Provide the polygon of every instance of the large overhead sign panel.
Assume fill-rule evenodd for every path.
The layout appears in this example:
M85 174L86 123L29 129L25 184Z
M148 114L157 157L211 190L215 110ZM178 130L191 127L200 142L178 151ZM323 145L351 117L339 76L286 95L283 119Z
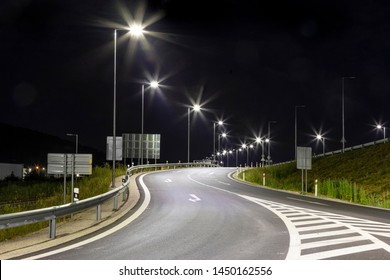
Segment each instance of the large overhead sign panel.
M147 159L160 159L160 146L161 138L160 134L123 134L124 157L129 158L137 158L141 157ZM142 137L143 141L140 141Z
M48 153L48 166L47 173L52 175L59 174L71 174L73 173L83 175L92 175L92 154L62 154Z

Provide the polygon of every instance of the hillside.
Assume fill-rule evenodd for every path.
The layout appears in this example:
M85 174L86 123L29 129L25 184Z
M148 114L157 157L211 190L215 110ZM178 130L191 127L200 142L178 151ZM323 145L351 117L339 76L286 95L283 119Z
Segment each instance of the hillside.
M338 198L354 202L379 206L390 207L390 143L388 142L346 152L324 157L313 158L312 166L312 170L308 170L308 193L314 193L315 180L318 179L318 190L320 195ZM285 189L296 191L301 191L301 170L296 169L296 162L289 163L263 168L256 168L247 172L246 179L258 184L262 184L262 174L266 173L266 185L274 188Z
M1 133L0 142L0 162L7 163L20 163L25 165L25 166L37 164L46 165L47 157L47 153L74 153L75 149L75 144L74 139L65 140L58 137L31 130L23 128L11 126L6 124L0 123L0 129ZM94 164L100 164L104 162L105 158L105 154L102 152L92 148L81 145L79 145L79 153L88 153L93 154L93 160Z

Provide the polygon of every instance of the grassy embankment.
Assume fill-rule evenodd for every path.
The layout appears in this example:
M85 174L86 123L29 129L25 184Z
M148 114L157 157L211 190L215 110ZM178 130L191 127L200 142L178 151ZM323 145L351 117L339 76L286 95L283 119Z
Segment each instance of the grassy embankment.
M318 196L334 198L360 204L386 208L390 208L390 142L368 147L330 156L313 158L312 165L312 170L308 170L308 194L314 194L315 186L315 180L318 179ZM245 177L246 181L261 185L263 184L263 173L265 173L266 179L266 186L273 188L301 192L301 170L296 169L296 161L292 162L263 168L255 168L245 171ZM244 175L241 172L240 179Z
M0 214L13 213L49 207L63 204L64 200L64 187L63 178L56 179L39 176L35 175L28 177L24 181L18 180L12 180L0 182ZM99 195L108 191L112 178L112 169L108 166L94 168L91 176L82 177L77 179L76 185L80 190L80 199L83 199ZM23 235L40 229L48 226L48 222L42 222L23 226L0 230L0 241ZM67 181L67 193L66 202L70 203L71 185L70 178ZM120 176L125 174L125 167L119 166L116 170L116 176Z

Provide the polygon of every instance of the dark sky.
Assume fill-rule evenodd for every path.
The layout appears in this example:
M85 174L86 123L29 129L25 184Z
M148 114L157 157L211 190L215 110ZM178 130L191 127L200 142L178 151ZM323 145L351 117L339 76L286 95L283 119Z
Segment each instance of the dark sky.
M161 134L161 161L185 161L187 156L187 107L192 101L200 101L204 109L199 115L191 114L191 159L201 159L211 155L213 147L213 122L218 118L225 119L228 141L222 141L222 147L237 148L240 142L251 142L256 135L265 136L271 120L272 154L274 161L292 160L294 156L294 106L304 104L305 108L298 109L298 145L311 145L318 154L322 147L312 140L315 131L325 133L327 150L341 149L341 111L342 77L355 76L353 80L345 79L345 125L346 147L380 139L383 135L372 126L379 122L385 123L390 120L389 104L390 81L389 76L390 54L390 5L387 1L280 0L266 1L242 0L184 1L180 0L140 1L69 0L6 0L0 2L0 59L1 63L0 102L0 122L40 131L65 138L67 133L77 133L81 144L105 150L106 136L112 135L114 29L124 27L129 20L142 18L147 25L143 40L128 39L125 31L118 31L117 62L117 135L124 133L141 133L141 84L153 76L161 80L162 87L155 92L147 89L145 93L145 133Z

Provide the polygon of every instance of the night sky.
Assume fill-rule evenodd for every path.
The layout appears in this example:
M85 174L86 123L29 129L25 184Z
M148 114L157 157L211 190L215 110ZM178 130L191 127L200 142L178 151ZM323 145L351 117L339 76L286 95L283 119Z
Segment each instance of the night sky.
M390 81L390 5L389 1L277 0L270 1L240 0L185 1L179 0L139 1L70 0L3 0L0 4L0 60L1 64L0 101L0 122L46 133L67 139L66 133L77 133L81 144L105 151L106 137L112 135L113 123L113 78L114 28L125 28L131 20L142 20L146 31L141 39L130 38L125 31L118 31L117 60L117 135L141 132L141 84L153 78L160 81L161 87L157 90L145 89L145 133L161 134L161 161L187 161L187 106L199 102L204 109L199 113L191 113L191 160L210 156L213 149L213 122L223 118L228 138L220 143L222 147L237 149L241 142L252 143L255 136L267 136L269 121L277 121L271 125L271 155L275 162L294 159L294 127L295 105L306 105L298 110L298 146L312 146L316 153L322 153L322 146L314 140L315 132L325 133L327 151L341 149L342 109L342 77L357 77L345 80L345 125L346 147L381 139L384 133L374 128L376 123L387 124L390 120L389 103Z

